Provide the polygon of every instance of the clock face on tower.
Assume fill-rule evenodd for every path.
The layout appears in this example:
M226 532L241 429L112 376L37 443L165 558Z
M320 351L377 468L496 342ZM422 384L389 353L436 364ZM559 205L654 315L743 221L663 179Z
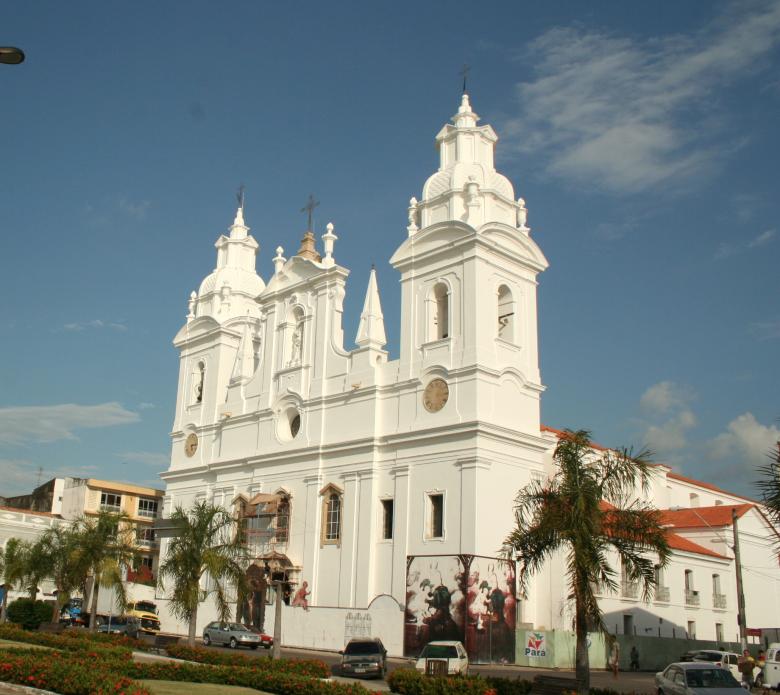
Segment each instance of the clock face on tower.
M194 432L188 435L185 441L184 448L185 454L189 457L193 456L197 450L198 446L198 437Z
M442 409L447 402L449 395L449 390L447 382L440 378L435 378L428 383L423 393L423 404L426 410L432 413L437 412Z

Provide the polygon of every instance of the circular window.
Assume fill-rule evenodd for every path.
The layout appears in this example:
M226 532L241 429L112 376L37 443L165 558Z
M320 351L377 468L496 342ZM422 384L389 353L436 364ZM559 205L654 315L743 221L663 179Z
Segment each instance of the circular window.
M279 413L277 423L277 435L280 441L290 441L298 435L301 425L301 416L298 410L295 406L290 405L282 409Z

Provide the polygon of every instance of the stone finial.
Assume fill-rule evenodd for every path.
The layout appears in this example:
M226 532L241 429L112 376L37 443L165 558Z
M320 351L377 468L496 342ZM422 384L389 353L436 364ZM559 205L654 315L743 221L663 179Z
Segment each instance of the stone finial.
M334 232L334 224L329 222L326 226L326 233L322 235L323 245L325 253L325 256L323 260L323 264L330 266L334 265L333 252L335 242L338 238Z
M318 262L322 260L320 255L316 252L316 241L312 231L306 231L301 241L301 246L296 255L299 257Z
M525 204L525 200L521 197L517 201L517 224L518 228L526 230L528 228L527 221L528 211Z
M283 247L278 246L276 250L276 255L273 259L274 266L274 270L275 274L279 274L287 260L283 256Z
M197 297L196 291L192 291L189 298L188 305L188 314L186 318L188 323L195 318L195 313L194 313Z
M414 196L410 198L408 212L408 223L407 229L409 236L412 236L419 228L417 224L419 205L417 200Z
M243 206L238 206L236 214L233 223L229 230L231 239L243 239L247 237L249 230L245 223L243 213Z
M479 118L472 110L471 107L468 94L464 93L462 97L458 112L453 118L456 127L461 128L470 128L475 127Z

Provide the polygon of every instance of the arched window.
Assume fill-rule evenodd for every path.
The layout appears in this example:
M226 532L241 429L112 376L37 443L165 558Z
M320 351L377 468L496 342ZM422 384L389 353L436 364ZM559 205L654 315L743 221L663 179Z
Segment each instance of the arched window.
M511 290L505 285L500 285L498 292L498 324L497 329L498 333L498 337L509 342L515 342L515 329L514 304Z
M449 337L449 291L446 284L440 282L433 286L429 301L429 316L428 339L431 341L443 339Z
M288 541L289 537L290 507L290 498L286 495L282 494L278 498L275 522L275 539L277 544L286 545Z
M342 503L343 505L342 492L335 485L329 484L321 492L323 499L323 518L322 541L325 544L336 544L340 543L341 535L342 513Z
M200 361L197 366L193 378L193 401L196 405L202 403L203 397L205 377L205 362Z

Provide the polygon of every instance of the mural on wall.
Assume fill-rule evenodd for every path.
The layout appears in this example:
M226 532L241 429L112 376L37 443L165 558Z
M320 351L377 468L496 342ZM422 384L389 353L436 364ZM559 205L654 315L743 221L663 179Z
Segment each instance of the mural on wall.
M471 661L513 663L515 656L515 633L517 602L514 562L472 555L443 556L407 556L406 596L404 642L404 656L416 657L428 642L436 640L458 640L464 643Z

